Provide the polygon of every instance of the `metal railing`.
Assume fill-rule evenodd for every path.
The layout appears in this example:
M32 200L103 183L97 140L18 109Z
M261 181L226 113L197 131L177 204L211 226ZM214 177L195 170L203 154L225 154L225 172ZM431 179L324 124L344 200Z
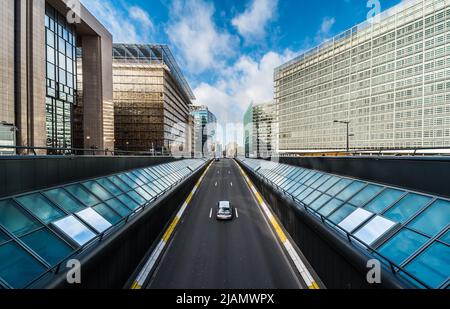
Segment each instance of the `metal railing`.
M243 162L242 163L252 170L254 175L255 175L263 182L269 185L292 200L294 204L298 205L319 218L323 224L328 225L344 235L348 241L352 244L361 246L371 253L371 254L379 256L384 264L387 265L394 275L399 275L410 283L415 284L413 285L421 287L428 289L433 289L429 285L410 273L403 267L397 264L382 254L377 250L372 248L364 243L364 241L353 235L349 232L345 230L337 224L330 220L308 205L307 205L289 193L267 178L262 176L256 171L255 171L249 166Z
M164 152L157 152L153 151L147 152L135 151L102 149L94 148L75 148L53 147L40 147L18 146L10 146L0 145L0 154L4 152L3 156L37 156L44 155L67 156L139 156L162 157L173 157L172 154ZM182 158L192 158L193 154L185 154L178 157ZM8 155L6 152L15 152Z
M53 266L49 268L43 273L33 280L26 285L23 289L31 288L41 280L48 275L52 274L54 276L58 275L63 267L63 264L80 254L80 253L97 244L102 242L106 237L113 234L118 229L123 227L129 223L130 219L135 217L135 216L151 206L154 206L154 203L173 189L186 179L189 175L182 178L168 187L163 191L159 193L150 200L145 203L137 208L128 215L120 220L116 223L95 237L85 244L81 246L69 255ZM208 163L206 162L193 171L190 167L188 168L192 171L191 175L205 166ZM140 185L139 188L143 188ZM135 190L136 188L132 189Z

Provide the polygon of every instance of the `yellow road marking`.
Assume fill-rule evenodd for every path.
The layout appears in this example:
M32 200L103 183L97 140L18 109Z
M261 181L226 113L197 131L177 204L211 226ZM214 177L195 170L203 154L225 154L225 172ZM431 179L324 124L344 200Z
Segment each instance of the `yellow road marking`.
M169 239L178 223L180 219L178 216L176 217L175 217L171 224L165 233L162 239L164 240L162 241L168 242Z
M280 239L282 243L285 243L287 241L287 237L285 233L283 231L279 224L275 218L276 217L272 217L270 221Z
M308 288L311 289L320 289L320 288L316 282L314 280L312 283Z

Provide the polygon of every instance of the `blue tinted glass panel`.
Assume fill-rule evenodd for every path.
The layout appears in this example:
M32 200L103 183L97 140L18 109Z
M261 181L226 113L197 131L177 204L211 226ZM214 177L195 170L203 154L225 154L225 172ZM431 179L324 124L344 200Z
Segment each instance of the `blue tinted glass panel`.
M29 283L35 279L47 269L17 244L13 242L10 242L0 247L0 277L14 288L24 288Z
M344 203L341 200L337 199L333 199L321 208L319 211L320 214L326 217L328 216L335 210Z
M328 190L340 180L341 179L335 176L331 176L325 183L318 188L320 191L325 192Z
M130 197L126 194L119 196L116 198L118 199L126 206L130 209L132 210L136 210L140 205Z
M294 184L296 185L294 185L288 190L286 191L290 194L291 194L296 191L300 186L301 188L301 184L297 183Z
M308 197L303 200L303 202L307 205L309 205L314 201L320 196L324 194L318 191L313 191L315 192L311 193Z
M129 186L132 186L130 187L135 188L141 186L129 177L128 176L124 174L121 174L117 176L121 179L119 180L121 180Z
M315 182L321 177L324 175L322 173L318 173L316 174L307 181L306 181L305 185L310 186Z
M351 183L352 181L348 179L341 179L339 182L334 185L331 189L327 191L327 193L333 196L334 196L339 193Z
M365 183L359 182L360 181L355 181L340 193L337 196L337 198L341 198L340 199L345 201L349 199L359 191L365 186Z
M121 217L106 205L104 204L100 204L92 208L96 211L103 217L113 225L114 225L121 220Z
M380 194L372 201L364 207L366 209L375 213L380 213L397 201L405 192L399 190L391 189L386 189Z
M24 196L17 198L17 200L23 207L27 209L46 224L65 216L64 212L60 210L44 197L40 193L35 194Z
M136 188L135 191L145 198L148 201L152 199L152 197L147 191L142 188Z
M135 170L137 171L133 171L133 174L137 176L142 182L146 183L150 181L152 180L148 178L147 178L145 174L141 171L139 170Z
M10 240L10 237L6 235L6 234L1 231L0 232L0 245L4 243L5 242Z
M113 199L106 202L106 203L109 207L113 209L123 217L124 217L131 213L131 210L124 205L117 199Z
M141 206L147 203L147 200L145 199L136 192L135 191L131 191L127 193L127 194Z
M112 183L119 187L122 191L127 192L133 189L119 178L120 177L114 176L112 176L108 178Z
M406 266L406 270L420 279L433 288L437 288L450 276L450 248L447 246L439 243L435 243L423 253Z
M295 198L297 196L305 190L307 189L307 187L303 185L299 185L301 186L292 193L292 194Z
M329 180L331 176L327 175L322 175L318 180L311 185L312 188L316 189L323 185L325 182Z
M331 200L331 196L329 196L325 194L324 194L321 196L310 205L311 208L315 210L317 210L323 206L324 205Z
M97 235L89 229L80 221L72 215L52 223L55 227L70 239L74 241L77 245L83 246L95 237Z
M330 216L329 217L328 219L332 221L333 223L338 224L344 220L346 218L357 209L353 206L348 204L345 205L344 205Z
M5 201L0 201L0 224L4 226L8 231L16 235L16 236L20 236L42 226L39 222L30 216L13 201L11 200L7 200Z
M115 185L110 181L106 178L103 178L95 180L99 183L99 184L109 192L115 196L122 194L123 192L120 188Z
M66 191L67 190L73 195L87 206L89 207L99 203L100 202L97 198L87 191L80 185L74 185L66 187Z
M450 244L450 231L449 231L443 235L440 239L442 241L448 243L446 244Z
M407 229L403 229L386 243L378 250L381 254L398 265L400 265L411 255L423 245L428 241L428 238Z
M410 193L385 213L384 217L388 218L397 222L403 223L409 219L421 209L428 204L431 200L431 198L424 196Z
M304 201L302 200L312 192L314 191L313 189L309 188L307 188L307 189L302 192L302 193L297 196L298 199L302 201Z
M21 238L23 242L52 266L60 262L65 258L70 255L73 250L70 246L60 239L47 229L42 229Z
M360 207L361 207L370 200L382 191L383 187L375 185L369 185L366 187L360 192L351 199L349 203L355 206Z
M89 181L82 184L82 185L91 192L95 194L96 196L102 200L106 200L112 198L113 196L99 185L99 184L94 181Z
M136 175L130 172L125 174L127 175L127 176L140 186L144 184L144 181L140 180Z
M74 199L68 192L63 189L54 189L43 193L52 201L63 209L70 213L73 213L81 210L85 208L86 207Z
M409 226L420 231L430 236L434 236L450 223L450 202L442 200L438 200L431 205L428 209L418 216Z

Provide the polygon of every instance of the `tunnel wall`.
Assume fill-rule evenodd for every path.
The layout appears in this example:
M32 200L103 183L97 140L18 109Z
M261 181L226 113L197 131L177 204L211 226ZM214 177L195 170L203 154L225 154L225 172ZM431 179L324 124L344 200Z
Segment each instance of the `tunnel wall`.
M408 288L408 285L396 277L388 269L383 269L382 276L382 284L372 285L367 282L366 277L369 270L366 262L373 258L359 250L346 240L338 236L316 218L303 209L296 206L293 201L277 192L268 184L262 181L249 169L245 165L240 164L247 173L253 182L265 199L295 243L304 255L327 288L336 289L377 289L375 288L387 289Z
M450 158L444 157L281 157L276 159L281 163L298 166L305 168L351 177L393 186L397 186L415 191L436 195L441 195L446 197L450 197L450 186L448 185L450 172Z
M68 284L66 280L66 273L62 272L57 276L45 278L40 284L47 288L66 289L120 289L124 287L150 249L157 243L168 225L191 191L205 169L207 165L205 166L169 192L151 208L145 210L115 234L81 256L76 258L81 261L81 284L73 285ZM47 284L43 283L47 280Z
M16 156L14 157L0 157L0 198L8 196L60 185L64 184L121 172L132 169L142 168L165 163L173 161L173 158L165 157L133 157L99 156L81 156L77 157L67 156L48 156L44 157L22 156Z

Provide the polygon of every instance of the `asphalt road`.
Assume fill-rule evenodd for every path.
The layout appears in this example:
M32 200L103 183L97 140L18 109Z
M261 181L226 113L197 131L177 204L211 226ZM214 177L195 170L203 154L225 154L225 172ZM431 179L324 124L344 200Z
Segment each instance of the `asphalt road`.
M296 274L270 228L233 160L225 160L213 163L187 210L178 228L149 283L147 288L166 289L293 289L304 288L305 284ZM216 203L221 200L229 200L237 210L238 215L232 222L218 222L215 218Z

